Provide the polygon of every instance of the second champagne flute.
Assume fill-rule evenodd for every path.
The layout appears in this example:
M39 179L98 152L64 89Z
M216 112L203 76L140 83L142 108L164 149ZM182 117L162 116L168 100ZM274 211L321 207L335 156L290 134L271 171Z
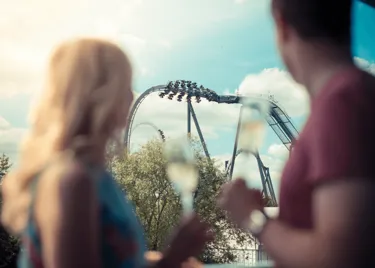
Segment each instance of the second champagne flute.
M193 194L197 187L199 177L197 168L193 152L189 141L187 137L186 138L174 139L166 142L165 150L165 154L167 162L167 174L169 178L176 190L180 194L182 203L183 209L184 214L190 214L193 210Z
M246 97L242 97L241 117L239 133L238 138L238 147L246 156L246 160L249 161L251 156L255 156L258 152L258 150L261 146L265 135L266 127L266 118L269 112L269 101L257 98ZM242 174L247 184L249 188L251 179L248 175L246 170L246 174Z

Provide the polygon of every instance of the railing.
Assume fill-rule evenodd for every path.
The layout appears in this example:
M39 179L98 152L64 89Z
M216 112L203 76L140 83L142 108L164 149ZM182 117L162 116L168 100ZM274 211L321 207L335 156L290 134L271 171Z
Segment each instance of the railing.
M274 267L272 266L272 262L271 260L264 250L263 251L261 247L258 249L231 249L230 251L231 255L235 256L235 258L233 262L217 264L206 264L205 267L220 268L229 268L252 267Z
M204 268L272 268L275 266L271 263L256 263L258 264L250 265L246 265L228 264L212 264L204 265Z

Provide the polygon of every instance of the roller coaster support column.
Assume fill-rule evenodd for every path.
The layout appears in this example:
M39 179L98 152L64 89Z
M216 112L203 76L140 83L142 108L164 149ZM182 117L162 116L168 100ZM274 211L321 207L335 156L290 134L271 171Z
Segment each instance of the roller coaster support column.
M269 168L268 167L264 167L264 170L267 184L269 188L270 193L270 197L272 198L274 206L277 206L277 202L276 195L274 191L274 190L271 177L269 172Z
M192 102L188 102L188 106L190 107L191 114L195 124L200 140L202 144L203 149L207 158L210 159L210 157L205 141L199 125L195 112L191 103Z
M258 152L257 153L253 155L256 157L258 165L258 168L260 173L263 190L263 194L267 197L271 198L272 200L273 205L277 206L277 201L273 186L271 177L269 172L269 168L265 167L262 161Z
M259 172L261 177L262 186L263 188L263 192L265 196L270 196L269 193L265 176L264 171L264 167L259 155L259 153L258 152L253 155L256 157L258 165Z
M242 117L243 108L241 105L240 111L238 123L236 132L235 143L234 145L232 157L230 169L229 177L230 181L232 178L234 167L236 157L237 153L238 139L241 123Z
M191 108L189 107L192 107L188 104L191 102L188 102L187 105L187 133L189 140L191 137Z

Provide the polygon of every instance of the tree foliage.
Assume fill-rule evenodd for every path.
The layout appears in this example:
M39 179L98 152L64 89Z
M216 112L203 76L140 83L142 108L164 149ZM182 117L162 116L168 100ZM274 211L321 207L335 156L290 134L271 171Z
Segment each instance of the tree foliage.
M111 161L112 170L117 180L135 207L135 211L143 226L149 250L161 250L165 245L165 239L169 236L172 229L179 223L182 208L179 197L174 190L167 177L165 168L166 162L163 156L163 142L154 140L144 145L139 151L123 157L119 157ZM235 256L231 249L235 243L237 247L247 244L252 241L250 237L232 226L226 219L224 214L216 205L216 199L221 187L226 181L226 176L218 168L214 161L207 159L202 152L198 143L193 141L193 148L195 152L200 179L197 192L195 196L195 211L200 215L202 219L211 224L215 237L215 241L207 245L205 250L200 259L207 263L223 263L235 261Z
M0 182L2 178L2 177L9 172L9 170L11 167L12 166L10 161L9 157L8 157L4 154L3 153L0 157Z
M18 239L8 234L0 223L0 267L16 267L16 258L19 251L19 243ZM3 153L0 157L0 186L1 184L1 179L8 173L11 166L11 162L8 156ZM0 195L0 214L1 210L2 200Z

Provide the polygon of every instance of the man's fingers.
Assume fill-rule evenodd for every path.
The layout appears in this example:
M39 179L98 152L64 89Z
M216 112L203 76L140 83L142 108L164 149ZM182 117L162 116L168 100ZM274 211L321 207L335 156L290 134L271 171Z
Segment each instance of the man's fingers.
M197 258L191 257L187 259L187 261L182 264L182 268L199 268L203 267L203 264L196 259Z
M215 234L213 230L209 230L206 232L206 236L207 242L212 242L215 238Z
M261 191L260 191L256 189L251 189L251 193L255 199L256 200L262 200L262 195Z
M220 208L223 208L223 206L225 203L226 198L224 197L220 197L217 199L217 203Z
M221 198L229 195L234 192L238 189L245 188L243 187L247 188L247 186L245 180L239 178L229 183L224 184L221 188L220 195L219 193L219 198Z
M247 188L247 186L246 181L242 178L238 178L234 180L233 183L233 187L238 188L236 187L240 188L244 188L243 187Z
M200 220L197 214L196 213L192 213L189 215L187 215L182 218L181 227L181 228L185 229L189 229L188 230L192 228L194 229L194 225L195 226L199 225L200 221Z
M209 225L205 223L202 222L198 216L199 215L193 214L183 222L182 230L187 235L191 235L196 236L200 235L201 236L205 234L209 228Z
M210 226L208 224L202 223L201 224L198 230L196 230L193 234L197 240L198 239L201 238L202 240L207 241L209 239L210 235Z
M210 225L206 223L200 221L195 223L190 226L188 231L186 234L192 237L194 241L195 241L202 246L209 241L211 241L212 240L214 236Z
M233 183L227 183L222 186L221 191L218 197L217 202L219 206L219 207L223 208L228 198L233 190Z
M231 188L231 184L229 183L224 183L226 184L222 185L220 190L219 197L220 198L226 195L230 188Z

